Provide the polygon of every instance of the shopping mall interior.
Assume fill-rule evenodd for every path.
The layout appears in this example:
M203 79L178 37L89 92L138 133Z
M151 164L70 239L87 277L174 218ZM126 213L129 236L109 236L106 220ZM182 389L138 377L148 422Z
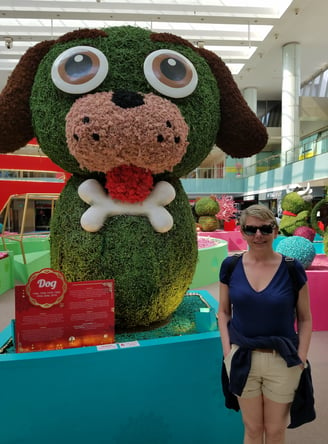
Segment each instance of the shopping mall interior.
M326 199L318 214L323 232L328 230L328 63L326 38L328 6L327 0L78 0L50 1L0 0L0 121L0 140L9 140L6 124L12 118L2 112L8 104L1 97L3 91L15 103L15 93L7 86L27 51L42 42L54 41L71 32L129 26L141 28L154 33L168 33L182 38L198 49L212 51L223 60L247 105L266 129L267 141L262 149L251 156L241 157L231 156L216 142L195 168L181 176L181 185L192 207L199 198L213 196L218 199L226 195L234 201L237 215L251 204L260 203L269 207L276 216L282 217L282 200L288 194L295 191L311 196L312 207ZM214 351L217 344L216 332L201 330L204 337L195 348L200 357L184 355L190 345L171 343L167 339L125 340L113 354L113 344L90 347L91 351L59 350L30 353L32 358L7 353L8 337L14 329L16 286L28 285L30 276L41 269L50 267L49 242L50 223L58 200L72 175L48 157L42 149L43 139L30 132L28 140L15 150L0 147L0 225L3 233L0 260L0 357L7 399L2 409L8 431L2 444L43 444L47 438L49 443L88 442L109 443L104 425L106 402L99 393L95 395L90 380L85 383L85 402L80 388L89 375L97 381L96 390L101 391L101 385L117 378L111 402L118 407L107 410L114 419L110 424L113 429L110 442L124 444L202 444L201 433L223 444L240 444L241 418L223 413L220 406L217 430L213 421L217 414L216 392L207 381L216 378L216 360L207 362L206 351ZM288 430L286 444L323 444L327 442L328 427L325 418L328 396L326 377L328 362L326 350L328 326L324 289L327 282L328 268L308 270L314 316L314 326L309 357L312 367L317 419L294 430ZM207 252L199 250L199 263L188 291L199 292L211 311L219 305L217 277L222 258L206 257ZM33 390L27 386L42 368L41 384L49 384L44 374L48 372L54 383L46 397L42 387L35 388L36 404L46 402L51 416L56 410L66 429L59 433L43 406L36 405L30 408L28 400L22 401L23 410L14 401L22 392L25 397L33 396ZM248 249L237 228L217 235L225 244L225 256ZM144 406L134 400L128 407L117 387L126 383L124 395L143 396ZM97 249L97 241L79 249L82 257ZM31 378L24 385L21 381L15 389L10 387L11 374L16 379ZM179 399L175 397L182 386L184 413L178 413ZM324 256L322 237L316 236L316 253ZM91 436L87 421L98 423L99 433ZM83 402L93 403L94 414L82 411ZM96 365L113 366L113 374L107 374ZM66 380L61 386L55 365L64 373ZM24 416L18 415L22 425L20 431L15 421L19 409L25 411ZM40 413L39 428L32 417L40 409L46 413ZM127 252L121 267L131 262L138 268ZM175 381L169 363L177 366L178 377ZM73 388L69 403L60 397ZM143 351L142 359L136 357L136 343ZM226 424L236 435L221 431ZM194 411L199 409L202 423L197 426L198 418ZM189 393L190 386L196 387L194 398ZM83 372L75 379L76 372L84 366ZM48 354L48 362L40 357L42 353ZM80 418L72 413L77 406ZM47 110L41 110L41 114L47 119ZM159 395L153 407L153 394ZM134 430L135 441L127 431ZM84 259L75 261L77 269ZM23 77L28 77L28 63ZM147 354L153 346L155 355ZM157 372L159 384L151 371ZM116 415L120 408L126 415ZM67 216L65 230L71 221ZM206 237L216 237L206 231ZM211 269L214 277L206 275ZM90 359L97 363L93 369ZM119 360L111 359L117 353Z
M212 194L217 195L224 193L231 194L242 207L256 201L267 203L274 208L279 208L279 202L288 189L310 185L314 199L322 198L325 192L324 188L327 183L327 124L328 120L326 43L324 37L328 5L322 0L312 2L307 0L272 2L253 1L249 2L207 2L203 1L178 3L174 0L163 2L145 2L141 4L130 2L84 1L47 2L30 2L29 7L19 1L2 2L1 6L0 57L0 91L4 86L10 74L27 48L42 40L55 38L75 28L113 26L123 24L136 25L157 31L174 33L185 38L195 45L214 51L223 59L233 74L235 80L251 108L266 126L269 137L267 145L261 152L247 159L238 159L227 156L216 145L208 157L191 173L183 181L184 187L190 197ZM35 172L28 162L25 168L19 169L8 160L0 166L0 180L9 177L32 178L46 176L49 181L62 181L63 177L53 172ZM42 155L37 145L30 144L21 148L20 153Z

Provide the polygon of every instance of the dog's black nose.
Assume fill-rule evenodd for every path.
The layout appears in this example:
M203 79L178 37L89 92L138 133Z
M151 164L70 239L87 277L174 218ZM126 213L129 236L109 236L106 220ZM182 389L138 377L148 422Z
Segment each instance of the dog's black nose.
M116 105L121 107L122 108L131 108L143 105L144 104L144 100L142 95L138 93L129 91L122 90L118 90L113 92L112 98L112 102Z

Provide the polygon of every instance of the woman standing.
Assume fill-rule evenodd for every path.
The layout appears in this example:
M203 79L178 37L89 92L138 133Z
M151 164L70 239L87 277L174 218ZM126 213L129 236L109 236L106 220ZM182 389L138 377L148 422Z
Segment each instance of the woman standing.
M231 257L226 258L222 264L220 272L220 301L218 318L226 372L229 377L229 391L237 396L245 428L244 444L273 444L283 444L291 406L304 368L306 364L312 329L312 323L306 274L300 262L293 260L298 283L293 282L289 274L285 258L273 250L272 243L278 233L277 222L272 212L264 205L252 205L242 212L240 219L241 232L248 245L248 251L241 256L231 274L230 269ZM295 329L295 313L297 324L297 333Z

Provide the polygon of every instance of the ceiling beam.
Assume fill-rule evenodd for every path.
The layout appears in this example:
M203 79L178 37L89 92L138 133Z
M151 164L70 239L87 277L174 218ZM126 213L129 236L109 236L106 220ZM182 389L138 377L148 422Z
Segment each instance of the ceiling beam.
M94 1L58 1L54 2L50 0L37 1L29 0L12 0L9 5L6 1L0 0L1 12L2 17L13 18L17 17L20 18L70 18L77 15L80 17L86 16L92 20L99 16L115 14L128 14L136 12L145 16L150 16L165 15L166 17L175 16L187 17L192 16L202 21L212 17L219 23L243 23L248 22L260 24L272 24L272 21L280 19L280 12L278 8L258 6L232 6L200 4L191 4L172 2L152 2L107 1L98 2Z
M278 19L268 18L251 18L228 16L223 16L218 14L212 13L208 15L185 11L178 12L160 10L157 12L148 12L141 10L123 12L109 11L86 11L85 9L80 11L63 11L59 10L53 11L46 11L36 10L32 11L24 10L16 10L0 11L0 15L1 19L40 19L67 20L112 21L152 22L190 23L222 24L237 25L253 25L251 26L268 25L273 26Z
M181 30L171 30L167 29L167 32L178 34L183 37L195 44L200 41L204 42L204 46L214 46L237 47L243 48L250 45L247 39L241 39L237 40L229 39L221 39L217 37L217 33L213 33L213 36L208 34L201 37L200 33L193 32L194 37L188 36L187 33ZM44 32L38 35L34 34L33 35L25 33L19 34L11 28L12 32L4 33L0 33L0 40L4 41L6 37L10 36L14 38L14 42L35 42L35 44L39 42L52 39L56 39L61 36L67 32L71 31L75 28L65 28L60 32L54 32L53 34ZM251 40L251 47L257 47L262 42L258 40ZM6 54L9 53L7 49ZM0 51L1 53L1 46Z

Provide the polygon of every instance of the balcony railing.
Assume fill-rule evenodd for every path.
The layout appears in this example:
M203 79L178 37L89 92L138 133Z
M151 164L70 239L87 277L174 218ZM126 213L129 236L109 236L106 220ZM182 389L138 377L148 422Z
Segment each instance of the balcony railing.
M282 163L284 165L297 162L306 159L323 154L328 152L328 132L325 132L325 134L312 141L304 143L299 147L289 150L282 154L281 153L272 155L263 159L259 159L252 164L242 167L226 166L221 169L219 176L216 166L208 168L198 168L192 173L188 175L188 179L196 178L207 179L212 179L227 178L233 173L234 177L238 178L242 177L245 178L281 167ZM285 159L281 159L283 155Z

